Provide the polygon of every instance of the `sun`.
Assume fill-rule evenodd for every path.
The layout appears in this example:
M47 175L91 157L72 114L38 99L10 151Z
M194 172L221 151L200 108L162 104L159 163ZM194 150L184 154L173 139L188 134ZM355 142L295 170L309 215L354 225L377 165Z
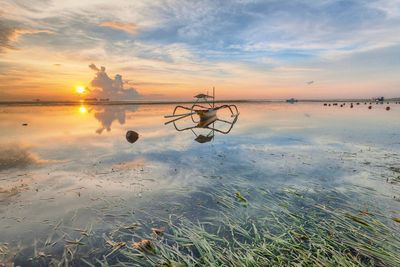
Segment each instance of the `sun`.
M78 94L81 94L85 93L86 90L84 86L79 85L78 87L77 85L75 89Z

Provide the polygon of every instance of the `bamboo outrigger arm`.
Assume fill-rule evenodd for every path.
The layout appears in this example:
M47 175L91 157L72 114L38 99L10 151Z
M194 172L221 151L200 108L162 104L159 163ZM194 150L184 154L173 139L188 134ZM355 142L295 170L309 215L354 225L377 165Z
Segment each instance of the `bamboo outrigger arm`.
M220 106L215 107L215 91L213 88L213 96L202 94L196 95L197 101L190 107L178 105L174 108L172 115L163 116L172 120L165 122L165 125L172 123L177 131L182 131L191 130L196 137L195 141L207 142L213 139L215 131L222 134L228 134L232 130L233 126L237 121L239 114L237 106L232 104L230 105L225 104ZM182 128L177 125L177 122L190 116L190 117L194 125ZM220 119L217 115L218 110L222 110L225 109L229 109L231 119ZM211 131L205 136L201 134L199 136L193 129L207 129ZM228 130L222 130L215 126L217 122L229 125ZM199 118L194 118L196 114ZM212 102L208 100L212 98Z

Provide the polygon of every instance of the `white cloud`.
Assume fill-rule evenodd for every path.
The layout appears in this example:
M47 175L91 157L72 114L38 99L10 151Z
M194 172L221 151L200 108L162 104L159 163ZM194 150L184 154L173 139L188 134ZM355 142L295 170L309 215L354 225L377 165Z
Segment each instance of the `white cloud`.
M136 99L142 96L139 93L136 89L131 87L129 88L124 88L124 83L121 75L117 74L115 75L114 79L110 78L106 72L106 70L103 66L99 68L93 63L88 66L93 70L96 71L96 75L90 84L96 89L90 90L89 94L91 97L102 98L108 98L111 100L125 100Z

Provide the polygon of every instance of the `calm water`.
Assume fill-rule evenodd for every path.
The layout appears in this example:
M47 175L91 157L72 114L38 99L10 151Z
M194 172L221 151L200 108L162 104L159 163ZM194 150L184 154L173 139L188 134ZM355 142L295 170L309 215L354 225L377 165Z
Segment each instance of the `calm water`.
M0 263L14 257L13 251L18 253L16 258L22 261L35 256L33 248L41 249L56 258L62 254L63 241L76 239L82 229L91 229L91 235L102 238L119 225L133 223L135 219L146 220L152 224L154 217L167 218L169 214L182 215L194 220L201 220L205 215L196 208L199 202L204 206L211 205L197 194L216 188L220 185L265 186L272 192L287 188L314 190L322 188L352 194L354 209L379 211L388 220L387 224L394 229L400 225L389 218L400 217L399 187L400 151L400 105L391 104L392 110L385 111L386 105L374 105L371 111L363 104L352 109L345 107L325 107L320 103L300 103L292 105L284 103L258 104L238 104L240 116L228 135L216 133L211 142L201 144L194 141L196 136L191 131L177 132L172 125L164 125L164 115L172 114L173 105L108 106L0 106L0 245L10 253L0 253ZM129 129L139 133L139 140L132 145L126 141L125 134ZM251 196L244 191L246 198L251 200ZM64 234L51 234L57 230Z

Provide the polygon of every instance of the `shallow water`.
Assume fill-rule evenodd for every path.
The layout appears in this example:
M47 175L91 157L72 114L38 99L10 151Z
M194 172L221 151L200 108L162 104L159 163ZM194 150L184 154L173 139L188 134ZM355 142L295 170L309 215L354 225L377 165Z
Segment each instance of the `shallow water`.
M286 188L304 189L313 192L326 189L350 194L354 200L352 204L354 209L378 211L388 220L387 224L396 229L400 225L389 218L400 217L400 172L400 105L391 104L391 111L384 110L387 105L374 105L370 111L364 103L351 109L348 105L344 107L326 107L319 103L239 103L240 116L228 135L216 133L211 142L201 144L194 141L196 136L190 131L177 132L172 125L164 125L164 115L171 114L174 105L62 106L0 106L0 244L7 244L7 248L18 253L11 258L22 260L35 256L34 245L41 246L50 238L52 244L56 241L56 236L50 237L51 233L62 227L64 235L58 235L58 243L46 249L46 253L54 255L61 254L63 241L75 239L79 229L93 229L93 235L102 238L118 225L134 223L136 219L153 221L155 217L166 218L171 214L201 220L206 214L199 211L198 204L213 210L213 204L198 193L214 190L219 186L266 187L273 192ZM125 134L129 129L139 133L139 140L133 144L126 141ZM0 262L10 261L11 253L1 253ZM254 202L261 201L248 193L244 191L245 197Z

